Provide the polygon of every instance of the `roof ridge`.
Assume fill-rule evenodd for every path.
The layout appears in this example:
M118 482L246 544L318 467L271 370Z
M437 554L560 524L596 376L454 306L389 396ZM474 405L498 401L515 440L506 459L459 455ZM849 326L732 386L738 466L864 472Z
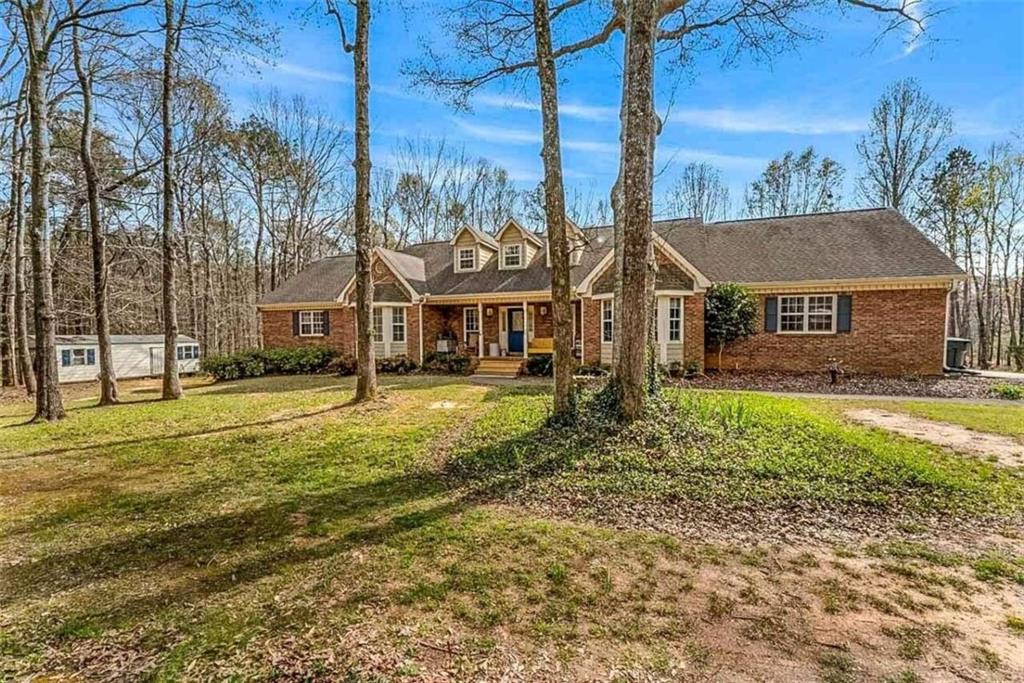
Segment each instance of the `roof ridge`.
M769 216L741 218L705 223L705 225L711 226L724 224L772 220L790 218L796 218L820 216L877 211L896 211L891 207L880 207L866 207L847 209L839 209L827 211L803 213L783 214Z

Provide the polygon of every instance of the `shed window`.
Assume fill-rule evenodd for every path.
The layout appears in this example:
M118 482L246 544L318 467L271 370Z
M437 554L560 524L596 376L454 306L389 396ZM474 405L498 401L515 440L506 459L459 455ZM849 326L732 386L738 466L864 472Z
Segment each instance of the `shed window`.
M681 340L681 299L678 297L670 297L668 307L668 342L677 342Z
M602 301L602 342L611 344L613 335L613 301L609 298Z
M199 358L199 345L182 345L177 347L177 360L191 360Z
M62 367L86 366L92 366L96 365L96 360L95 349L65 349L61 351L61 363Z
M392 342L403 342L406 340L405 309L398 307L391 308L391 314Z
M325 332L324 311L299 311L299 332L300 336L323 336Z
M457 251L457 271L474 271L476 268L476 248L459 248Z
M825 334L835 332L836 300L835 295L811 295L807 296L783 296L779 298L779 333L812 333Z
M503 264L505 268L517 268L522 266L522 244L510 244L503 247Z

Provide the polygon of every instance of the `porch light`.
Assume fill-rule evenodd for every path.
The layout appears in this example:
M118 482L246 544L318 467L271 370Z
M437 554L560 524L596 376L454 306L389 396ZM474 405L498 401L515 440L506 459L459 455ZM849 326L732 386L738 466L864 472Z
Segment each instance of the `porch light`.
M540 308L540 314L542 315L546 315L547 313L547 307L542 305Z
M486 307L486 315L487 317L491 317L493 314L493 309L492 307L488 307L487 309Z

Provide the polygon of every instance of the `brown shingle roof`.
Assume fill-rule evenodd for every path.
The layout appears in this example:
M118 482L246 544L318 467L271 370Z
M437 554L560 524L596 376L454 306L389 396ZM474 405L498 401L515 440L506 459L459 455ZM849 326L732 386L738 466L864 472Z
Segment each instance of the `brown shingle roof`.
M893 209L867 209L827 213L734 221L706 224L697 219L655 221L655 230L695 268L713 282L760 283L943 276L958 277L963 272L904 217ZM538 250L528 267L518 270L500 270L494 257L477 273L454 273L451 245L446 241L412 245L400 251L389 250L387 254L418 293L432 296L545 290L551 285L544 248ZM260 304L335 301L353 274L354 256L348 255L319 260L261 299ZM577 287L612 248L612 227L584 228L587 243L578 266L573 268L572 284Z

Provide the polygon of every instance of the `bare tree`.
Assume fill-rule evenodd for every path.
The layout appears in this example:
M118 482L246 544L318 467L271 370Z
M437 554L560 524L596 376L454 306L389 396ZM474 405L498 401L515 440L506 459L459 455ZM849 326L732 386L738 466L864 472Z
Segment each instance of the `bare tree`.
M951 134L952 122L949 110L933 101L912 78L892 83L882 95L872 111L869 132L856 144L862 165L862 174L858 180L858 186L862 199L871 204L891 207L904 212L912 210L914 202L913 193L926 167L942 149Z
M691 162L685 166L679 177L669 191L667 198L668 209L676 216L699 217L706 221L724 220L728 217L730 206L730 199L728 187L724 181L720 170L707 162Z
M368 46L370 15L370 0L352 0L355 7L355 32L354 43L348 42L342 13L334 0L326 0L328 13L336 19L340 34L341 45L345 52L352 54L355 74L355 159L356 187L354 213L356 262L355 267L357 346L357 380L355 401L363 401L375 398L377 391L372 322L373 286L371 267L373 238L370 205L371 165L369 143L370 134L369 117L369 79Z
M99 356L100 378L99 406L118 403L118 390L112 356L108 303L106 237L100 214L100 180L92 152L94 115L93 94L93 75L87 68L83 58L79 25L74 23L71 32L71 39L74 69L78 81L82 103L82 118L79 151L85 182L91 243L93 278L93 300ZM68 0L68 10L72 15L76 11L74 0Z
M841 205L840 190L845 171L841 164L826 156L820 159L812 146L808 146L799 156L788 150L780 159L772 160L760 177L749 186L744 196L746 212L750 217L762 217L825 212L837 209Z

